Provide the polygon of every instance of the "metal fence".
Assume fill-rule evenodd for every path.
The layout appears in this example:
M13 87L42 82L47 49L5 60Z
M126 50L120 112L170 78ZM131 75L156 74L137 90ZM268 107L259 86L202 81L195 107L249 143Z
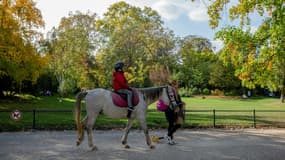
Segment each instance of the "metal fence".
M33 129L73 129L75 128L73 114L73 110L69 109L35 109L31 110L20 110L20 111L22 115L20 119L18 120L14 120L11 116L14 111L15 113L15 110L0 110L0 131L20 130Z
M209 120L207 124L203 126L210 127L255 127L253 128L260 127L280 127L284 128L285 126L285 111L283 110L230 110L217 110L215 109L211 110L189 110L187 111L189 117L190 118L185 121L189 120L189 123L185 123L191 126L199 126L201 122L201 121L198 120L196 125L190 122L192 121L193 122L195 118L195 114L200 113L204 114L204 118L205 117Z
M186 110L186 117L185 122L183 126L187 128L194 127L255 127L285 127L285 110L218 110L214 109L212 110ZM0 110L0 131L35 129L75 129L74 116L73 110L69 109L35 109L31 110L21 110L22 116L19 120L12 120L11 118L12 110ZM149 126L152 127L162 126L163 127L167 126L167 123L162 112L159 112L153 109L148 111L148 115L147 115ZM115 127L124 127L126 123L126 119L113 119L103 116L103 118L99 117L97 123L96 121L96 126L103 127L103 128L108 127L110 128ZM85 111L81 111L84 115Z

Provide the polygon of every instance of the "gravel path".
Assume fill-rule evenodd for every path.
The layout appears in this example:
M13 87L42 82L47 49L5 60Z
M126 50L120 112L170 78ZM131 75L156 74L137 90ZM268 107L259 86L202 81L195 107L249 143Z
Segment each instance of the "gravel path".
M239 129L235 130L215 129L187 129L180 130L175 134L177 145L171 146L162 140L158 143L155 143L155 149L151 149L146 145L143 132L139 130L130 130L129 139L130 149L124 149L119 141L123 132L119 130L94 131L94 141L98 148L98 151L90 151L87 144L87 139L78 147L75 146L76 136L76 131L46 131L24 132L4 132L0 133L0 159L3 160L89 160L122 160L126 159L135 160L242 160L280 160L285 158L285 129ZM159 136L164 135L165 130L153 130L149 134Z

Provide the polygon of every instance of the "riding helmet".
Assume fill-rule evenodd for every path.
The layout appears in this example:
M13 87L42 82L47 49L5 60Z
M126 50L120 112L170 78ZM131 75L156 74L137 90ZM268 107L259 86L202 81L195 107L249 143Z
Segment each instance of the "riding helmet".
M114 67L116 71L121 68L125 65L123 62L117 62Z

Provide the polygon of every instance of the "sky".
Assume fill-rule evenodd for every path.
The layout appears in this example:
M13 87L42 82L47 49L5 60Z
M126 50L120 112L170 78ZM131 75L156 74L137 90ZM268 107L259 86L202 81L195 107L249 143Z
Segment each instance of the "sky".
M133 6L141 7L142 8L146 6L151 8L157 11L162 18L164 23L164 27L168 28L174 32L176 36L183 37L190 35L195 35L207 38L211 41L213 46L215 47L215 51L217 51L223 46L222 41L218 40L214 40L214 34L219 28L214 30L210 27L208 22L209 18L207 12L208 0L196 0L193 3L192 0L123 0L127 3ZM108 7L114 3L121 1L119 0L35 0L37 8L41 10L42 15L45 22L45 28L43 32L47 33L46 32L52 29L53 26L58 27L61 17L67 17L69 12L81 11L82 13L86 13L88 11L95 13L101 18L105 12L107 12ZM220 26L229 25L232 23L228 18L225 18L227 14L224 12L225 16L220 23ZM257 26L259 22L258 20L252 23L251 27L252 31L256 30Z

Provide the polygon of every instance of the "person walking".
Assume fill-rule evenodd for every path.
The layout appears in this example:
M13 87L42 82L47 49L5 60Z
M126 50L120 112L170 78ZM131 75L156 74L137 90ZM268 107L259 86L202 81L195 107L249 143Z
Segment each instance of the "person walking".
M166 135L164 137L168 142L168 144L173 145L175 144L174 138L173 134L181 127L181 123L183 122L178 121L178 112L181 112L182 107L183 109L184 102L182 102L180 96L178 92L179 85L177 80L173 80L170 84L174 90L174 95L176 103L176 105L172 105L172 107L169 106L164 112L165 114L165 116L168 122L168 131Z

